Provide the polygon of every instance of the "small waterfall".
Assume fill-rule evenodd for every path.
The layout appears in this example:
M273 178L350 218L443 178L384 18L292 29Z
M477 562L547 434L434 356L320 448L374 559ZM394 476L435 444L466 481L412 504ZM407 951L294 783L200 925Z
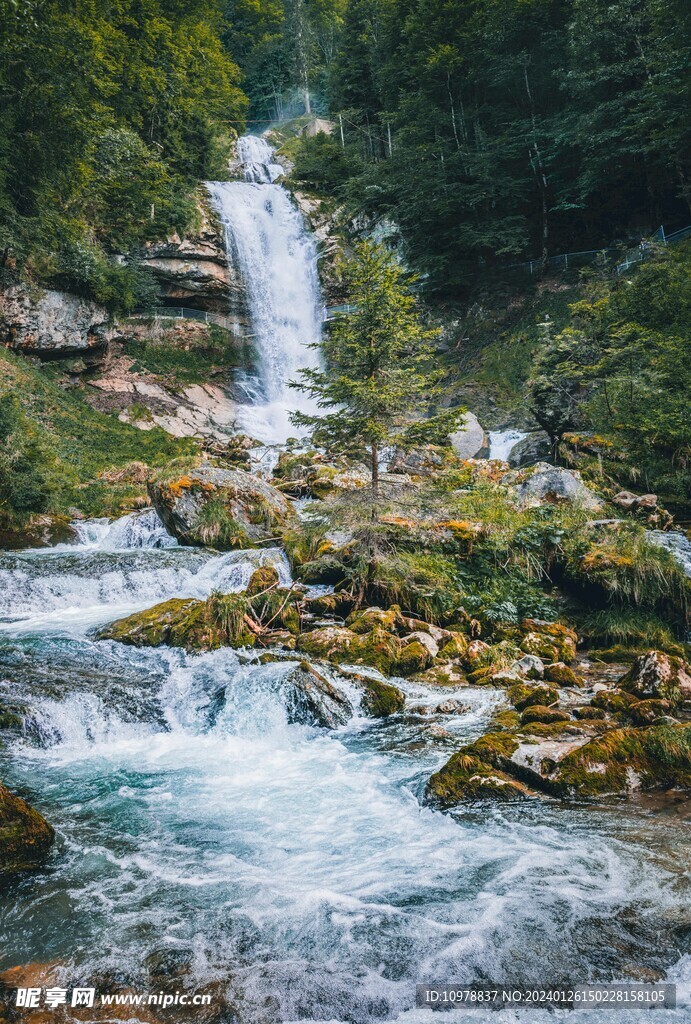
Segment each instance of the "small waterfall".
M228 251L239 267L246 289L253 339L259 361L258 380L246 383L248 403L240 407L239 419L243 429L264 443L280 443L296 431L290 420L290 411L305 407L305 399L287 387L301 368L318 366L319 356L315 347L321 336L322 307L317 269L317 254L314 241L286 190L273 182L282 170L273 160L273 150L262 138L247 135L238 141L238 154L244 165L245 181L206 183L226 230Z
M135 549L161 549L177 546L177 541L166 530L160 518L153 508L129 514L112 521L106 518L78 521L72 524L78 536L78 550L120 551ZM65 549L70 550L70 546L62 545Z

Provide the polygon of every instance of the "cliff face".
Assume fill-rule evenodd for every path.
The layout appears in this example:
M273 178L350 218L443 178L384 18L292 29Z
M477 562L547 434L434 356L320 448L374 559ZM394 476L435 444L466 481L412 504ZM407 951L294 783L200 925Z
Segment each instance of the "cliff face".
M227 315L243 323L246 319L245 290L237 270L228 261L224 230L211 205L208 195L200 192L198 199L198 228L181 238L176 232L166 239L147 244L140 261L154 273L160 286L163 300L167 303L202 309Z
M107 310L95 303L67 293L16 284L0 294L0 342L6 346L25 353L45 358L54 356L95 354L103 351L117 333L110 324Z

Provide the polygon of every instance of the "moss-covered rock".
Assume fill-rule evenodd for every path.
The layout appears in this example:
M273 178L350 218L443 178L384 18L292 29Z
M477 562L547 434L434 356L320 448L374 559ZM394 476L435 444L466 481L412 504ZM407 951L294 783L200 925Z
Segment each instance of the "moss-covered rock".
M395 664L396 673L404 676L417 674L422 672L430 666L433 660L427 647L422 644L419 640L416 639L401 646Z
M568 666L563 662L555 662L545 666L544 673L544 678L546 682L550 682L560 687L583 687L583 680Z
M619 681L619 687L641 699L657 699L668 700L674 707L691 699L691 669L682 659L654 650L636 659L631 668Z
M401 711L405 704L405 696L399 688L388 682L371 677L361 673L349 673L347 678L360 688L363 692L361 703L363 710L370 716L376 718L386 718Z
M637 702L637 698L627 692L617 689L610 689L601 691L594 696L591 702L592 706L613 713L617 713L626 711L628 707Z
M393 633L396 629L398 617L400 613L398 606L393 606L387 610L376 607L372 607L351 613L346 621L346 625L354 632L358 634L365 634L376 628Z
M558 709L541 705L531 705L522 712L520 720L522 725L533 723L550 724L560 722L566 722L570 721L570 717L568 713Z
M305 597L302 602L302 608L305 613L319 617L326 616L346 617L350 612L354 601L350 593L337 591L332 593L315 597Z
M637 702L629 706L624 713L625 718L634 725L639 726L644 726L651 725L659 719L668 717L672 709L671 703L666 700L649 699Z
M564 662L568 664L574 660L576 655L577 635L574 630L559 623L554 623L533 619L525 619L520 626L522 637L520 644L521 649L527 653L535 655L547 662Z
M279 574L277 569L271 565L264 565L254 570L250 578L247 588L247 592L248 596L255 596L272 587L277 587L279 583Z
M257 637L248 629L245 618L249 607L247 598L241 594L220 595L216 594L203 601L194 599L172 599L114 622L100 630L96 637L101 640L112 640L138 647L168 645L195 651L215 649L224 646L238 647L253 646Z
M286 707L289 721L300 724L314 725L329 728L336 728L346 723L353 714L353 708L346 696L342 693L321 673L307 661L302 661L284 679L283 685L287 690Z
M518 745L518 741L506 733L491 733L456 752L442 768L431 776L426 789L426 799L431 803L442 808L450 807L460 803L482 800L512 801L525 799L533 795L527 786L497 766L505 764Z
M647 728L626 728L610 731L566 755L559 763L552 774L552 780L564 794L575 796L594 796L607 794L626 795L637 790L680 788L686 790L691 789L691 725L654 725Z
M223 469L206 463L174 479L162 479L149 482L148 487L150 497L167 530L185 545L209 545L222 550L252 547L275 540L294 518L294 510L284 495L261 478L245 472Z
M445 661L465 657L469 642L467 636L460 632L454 631L446 631L451 634L444 638L440 646L439 655L439 661Z
M78 540L77 532L71 524L68 517L48 514L36 514L29 517L21 527L0 529L0 550L19 550L29 548L38 548L51 547L61 543L70 544L76 544Z
M507 695L510 702L518 711L522 711L531 706L551 706L558 701L559 694L556 688L542 684L534 685L527 683L521 683L509 688Z
M606 713L604 709L592 706L587 704L586 706L578 707L573 710L574 717L579 720L602 721L606 719Z
M10 874L34 868L41 864L47 856L55 838L54 830L39 813L22 799L9 791L4 785L0 784L0 874Z

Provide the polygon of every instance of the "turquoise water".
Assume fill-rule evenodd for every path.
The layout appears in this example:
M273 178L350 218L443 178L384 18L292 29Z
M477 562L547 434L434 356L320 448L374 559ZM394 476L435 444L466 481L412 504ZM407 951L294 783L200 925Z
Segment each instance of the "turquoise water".
M244 1021L334 1020L338 1021L427 1020L430 1014L411 1010L417 981L565 982L626 977L646 966L682 979L690 973L689 837L681 815L653 805L566 809L548 804L470 809L454 817L432 811L420 802L425 780L459 742L480 734L498 694L465 690L468 713L439 723L404 714L384 723L358 716L335 732L287 722L285 678L292 664L257 665L229 650L193 656L167 649L141 651L91 639L93 625L175 594L204 595L219 586L238 590L260 558L288 571L280 552L217 554L169 548L110 549L105 535L71 551L0 558L0 696L23 713L26 733L1 750L0 778L27 795L55 826L59 837L46 869L7 885L0 896L0 966L59 960L85 978L111 976L146 989L164 976L193 989L218 981ZM412 702L434 701L433 693L408 685ZM686 1008L654 1019L691 1020ZM587 1023L608 1018L597 1011L573 1019ZM540 1020L534 1012L500 1019Z

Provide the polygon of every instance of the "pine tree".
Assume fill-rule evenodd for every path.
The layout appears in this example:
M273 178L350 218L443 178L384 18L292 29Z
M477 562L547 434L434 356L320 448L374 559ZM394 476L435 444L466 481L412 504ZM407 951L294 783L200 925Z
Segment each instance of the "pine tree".
M356 246L353 258L344 267L344 278L354 311L337 317L332 323L321 345L325 368L302 370L301 380L291 385L312 397L325 412L321 415L294 414L294 423L309 428L314 442L333 452L356 454L366 450L370 462L372 495L377 501L381 448L397 443L405 445L407 414L427 407L438 388L438 373L434 368L430 343L439 333L423 324L403 271L393 255L382 245L364 241Z

